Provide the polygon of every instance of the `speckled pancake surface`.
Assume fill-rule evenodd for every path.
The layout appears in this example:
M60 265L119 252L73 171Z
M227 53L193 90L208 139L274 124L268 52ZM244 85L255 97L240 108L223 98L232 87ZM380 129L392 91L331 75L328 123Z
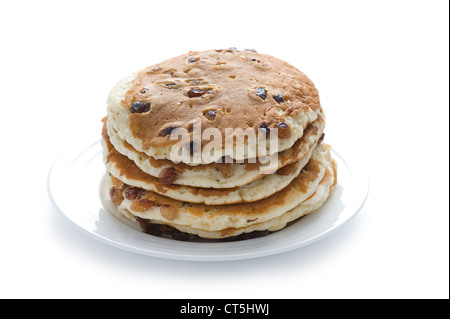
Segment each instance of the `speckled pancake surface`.
M133 221L138 222L144 231L151 233L152 225L166 225L183 233L210 239L221 239L239 236L243 234L250 234L246 238L256 237L269 234L269 233L283 229L288 223L292 222L305 215L311 213L320 208L332 193L337 182L337 173L335 161L330 159L325 168L324 173L316 187L311 192L310 196L299 202L289 209L280 214L276 215L271 218L255 218L247 221L247 225L240 227L230 227L222 229L208 230L203 227L197 227L178 223L176 219L171 220L173 216L166 212L167 216L170 216L170 220L163 219L159 220L150 218L144 214L137 214L133 212L125 205L118 205L118 209L119 213ZM182 236L178 232L177 237L188 238L186 235Z
M229 145L226 140L225 129L250 129L256 134L266 134L270 128L278 128L277 148L273 149L264 144L269 155L291 148L302 135L307 125L323 115L318 92L309 78L300 71L287 63L271 56L257 53L250 50L241 51L233 49L198 52L191 52L147 68L124 79L115 86L108 97L108 112L112 125L120 137L138 151L158 159L167 159L181 161L190 165L212 163L225 156L240 160L248 158L253 154L249 148L245 148L244 152L236 152L237 147L246 144L243 132L241 141L237 140ZM183 128L192 133L193 127L200 123L202 133L209 128L218 129L222 134L222 144L220 152L203 154L200 163L192 163L191 155L175 157L170 151L172 147L179 140L170 138L174 129ZM200 146L201 149L210 141L204 140ZM188 143L185 147L193 147Z
M249 184L263 177L267 174L267 169L272 163L263 164L258 158L252 164L248 159L242 163L213 163L205 165L192 166L181 163L174 163L168 160L157 160L144 153L136 151L130 144L120 138L116 130L112 128L110 120L103 119L107 122L103 129L103 138L110 141L116 151L126 156L130 159L145 173L154 177L159 178L164 170L174 169L176 172L176 178L172 184L204 188L234 188ZM325 125L325 120L319 116L317 120L309 124L306 128L302 137L294 143L293 147L277 154L275 167L271 168L273 173L291 164L299 163L300 169L306 165L312 154L313 149L322 136Z
M308 164L288 186L271 196L255 202L238 204L212 206L200 204L196 204L175 200L150 191L130 187L114 177L111 178L111 196L113 203L121 209L129 211L134 216L146 219L183 226L187 226L206 231L217 231L232 228L240 228L267 221L280 216L296 207L315 193L320 183L326 174L327 169L333 166L329 146L323 143L318 146L321 150L319 158L312 158Z
M109 141L106 135L102 141L104 152L104 161L107 171L113 176L129 186L137 187L163 195L173 199L193 203L200 203L208 205L221 205L248 202L253 202L268 197L288 186L299 174L302 168L308 163L310 159L317 160L323 156L323 152L322 147L318 147L312 150L312 156L307 156L303 161L287 165L273 174L269 174L249 184L240 187L216 189L212 188L202 188L172 184L168 185L162 183L160 179L144 173L137 167L133 161L118 152Z
M193 228L193 227L167 223L156 225L159 226L168 225L173 231L169 230L168 234L171 238L184 240L195 239L195 236L210 239L220 239L233 238L236 240L249 239L268 235L272 232L278 231L286 227L289 223L293 222L302 217L313 212L321 207L333 192L336 184L337 173L334 161L332 166L327 168L325 175L313 195L291 210L278 217L259 223L255 223L247 227L235 228L230 228L218 231L207 231L200 229ZM138 222L144 231L152 234L151 228L155 225L155 221L144 219L137 217ZM119 209L119 212L126 216L131 214L125 209Z

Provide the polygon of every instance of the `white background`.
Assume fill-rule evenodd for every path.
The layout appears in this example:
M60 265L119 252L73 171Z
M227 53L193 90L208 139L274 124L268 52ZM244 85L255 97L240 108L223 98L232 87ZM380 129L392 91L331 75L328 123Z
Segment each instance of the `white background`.
M128 1L1 1L0 6L1 173L0 266L0 298L110 298L449 298L449 148L449 52L448 1L243 1ZM115 82L129 73L191 50L231 47L256 49L288 61L306 73L318 87L328 121L327 138L337 148L351 149L358 153L371 175L371 191L366 205L354 219L338 232L306 248L274 256L244 261L207 263L172 261L136 255L107 246L88 237L78 230L52 205L47 193L46 181L50 167L64 146L82 139L95 141L99 138L100 120L105 113L106 95ZM84 201L74 194L73 201Z

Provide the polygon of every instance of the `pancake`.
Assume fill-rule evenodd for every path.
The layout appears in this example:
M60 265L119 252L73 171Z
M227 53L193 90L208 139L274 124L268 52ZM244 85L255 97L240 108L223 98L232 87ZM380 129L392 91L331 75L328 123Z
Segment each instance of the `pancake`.
M107 173L105 180L109 188L111 201L118 208L112 214L119 213L140 225L142 230L150 234L165 234L174 239L203 238L217 240L237 240L261 236L280 230L301 217L318 209L332 193L337 182L336 162L331 158L331 147L323 143L325 120L317 89L308 77L296 68L281 60L250 50L241 51L231 48L226 50L214 50L188 53L136 72L118 82L108 95L107 110L102 135L103 155Z
M118 152L109 141L106 135L102 141L104 152L104 160L107 171L113 176L129 186L141 188L150 191L181 201L193 203L200 203L208 205L218 205L233 204L247 202L253 202L270 196L288 186L299 174L301 170L307 163L311 157L307 156L303 161L287 165L276 173L267 175L249 184L239 187L224 189L202 188L188 186L174 185L166 185L161 182L160 179L144 173L136 166L134 162ZM312 154L313 159L318 160L323 156L321 147L317 147Z
M157 160L141 152L136 151L130 144L120 138L116 130L111 127L111 122L108 117L107 124L107 131L104 126L103 138L110 141L116 151L126 156L133 161L142 171L151 176L160 178L162 171L173 168L177 173L177 177L173 184L180 185L204 188L233 188L249 184L265 176L263 173L268 173L266 169L270 164L262 164L258 159L255 164L247 161L243 163L213 163L205 165L192 166L181 163L176 164L168 160ZM299 163L301 169L305 166L312 154L312 151L322 135L325 125L325 121L321 116L318 119L307 126L302 137L294 143L293 147L278 154L278 158L272 173L284 167L294 163Z
M325 175L328 168L333 166L330 153L331 147L322 143L317 147L320 151L320 158L312 158L306 166L294 180L285 188L269 197L255 202L238 204L213 206L184 202L172 199L150 191L146 191L124 185L121 181L115 178L111 178L111 192L113 203L122 210L127 210L134 216L162 223L168 223L179 226L188 226L193 228L210 232L233 228L247 227L257 223L261 223L276 218L293 209L314 194Z
M183 226L175 224L154 224L158 223L152 220L137 218L138 223L144 231L150 234L155 234L152 230L156 226L157 231L162 232L158 226L171 226L166 229L167 237L184 240L195 239L195 236L210 239L219 239L232 238L235 240L250 239L268 235L273 232L279 231L291 223L306 215L311 213L320 208L333 192L337 181L336 176L337 173L334 161L332 166L327 168L325 175L314 194L306 200L291 210L278 217L272 219L261 223L257 223L247 227L237 228L230 228L219 231L206 231L187 226ZM118 209L124 215L131 215L131 213L125 209Z
M118 136L129 144L137 151L157 159L165 159L182 162L189 165L203 165L213 163L225 156L238 160L243 160L256 157L255 149L261 148L266 150L266 156L289 149L301 138L306 127L320 116L324 117L320 102L318 92L311 80L299 70L285 62L270 56L256 53L251 50L241 51L229 49L188 53L137 72L120 81L111 91L108 98L108 111L111 126L117 131ZM179 142L171 137L174 129L184 129L192 135L192 131L196 124L201 124L201 133L208 129L214 129L221 133L222 142L217 152L203 153L201 158L195 163L190 153L178 154L171 153L172 146ZM256 135L269 135L269 129L278 129L278 136L275 141L277 147L269 147L268 139L256 140L257 144L252 146L243 129ZM233 144L229 142L225 129L240 129ZM205 140L198 146L202 151L209 141ZM182 147L192 148L192 141L188 140Z

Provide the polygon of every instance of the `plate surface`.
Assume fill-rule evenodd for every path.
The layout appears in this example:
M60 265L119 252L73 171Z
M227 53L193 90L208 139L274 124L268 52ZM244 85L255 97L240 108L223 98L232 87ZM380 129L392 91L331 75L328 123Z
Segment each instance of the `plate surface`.
M330 234L341 226L359 211L367 197L369 186L368 176L364 168L357 162L343 157L334 150L332 154L338 165L338 183L334 193L320 209L280 231L265 237L233 242L184 242L161 238L143 233L138 226L127 220L116 215L117 211L108 198L108 192L104 183L105 170L102 157L102 148L99 141L86 148L74 149L65 152L56 160L49 174L48 185L50 196L54 203L65 216L81 229L94 238L112 246L132 252L155 257L183 260L204 261L214 261L248 259L281 253L308 245Z

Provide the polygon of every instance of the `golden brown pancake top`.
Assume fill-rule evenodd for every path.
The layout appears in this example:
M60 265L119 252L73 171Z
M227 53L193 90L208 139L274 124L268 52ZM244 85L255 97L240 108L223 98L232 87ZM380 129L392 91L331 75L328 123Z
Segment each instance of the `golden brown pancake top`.
M304 110L320 110L319 94L310 79L299 70L287 63L271 56L257 53L250 50L239 51L234 49L229 49L188 53L147 68L138 73L124 99L121 106L129 110L129 123L132 134L143 142L143 149L173 145L177 142L170 139L170 132L177 127L192 130L194 123L201 122L202 131L211 127L220 129L223 137L225 128L251 128L257 131L261 128L274 128L286 121L285 115L294 117ZM279 131L279 138L290 137L290 127ZM279 109L284 114L280 116Z

